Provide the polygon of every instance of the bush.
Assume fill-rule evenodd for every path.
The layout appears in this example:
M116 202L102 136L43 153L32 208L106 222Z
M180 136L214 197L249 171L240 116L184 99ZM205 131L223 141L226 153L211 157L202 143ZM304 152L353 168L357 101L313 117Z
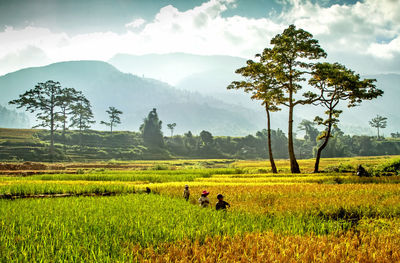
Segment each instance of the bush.
M336 177L332 180L337 184L343 184L344 180L340 177Z
M352 165L348 164L344 164L340 163L339 165L333 165L327 166L324 170L327 172L337 172L342 173L351 172L355 172L355 169Z
M374 169L373 174L376 176L386 176L399 175L400 173L400 159L394 159L378 166Z

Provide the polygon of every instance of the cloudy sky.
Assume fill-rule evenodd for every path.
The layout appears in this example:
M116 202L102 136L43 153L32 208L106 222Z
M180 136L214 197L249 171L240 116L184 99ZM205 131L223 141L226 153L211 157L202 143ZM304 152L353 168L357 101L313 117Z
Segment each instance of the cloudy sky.
M322 46L328 53L328 60L342 62L363 74L400 72L400 0L212 0L89 0L0 0L0 75L26 67L43 65L58 61L90 59L95 60L107 60L118 53L140 54L181 52L208 55L220 54L251 58L269 44L270 39L290 24L294 24L310 32L320 41Z

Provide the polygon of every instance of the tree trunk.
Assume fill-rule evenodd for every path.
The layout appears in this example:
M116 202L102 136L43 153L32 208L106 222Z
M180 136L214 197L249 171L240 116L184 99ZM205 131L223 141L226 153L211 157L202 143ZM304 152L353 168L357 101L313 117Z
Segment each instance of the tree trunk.
M50 114L50 156L52 162L54 158L54 96L52 93L51 97Z
M379 127L377 127L378 141L380 137L379 131Z
M54 153L54 122L53 113L51 113L51 117L50 138L50 149L51 161L53 161Z
M321 156L323 150L327 145L330 137L331 131L331 124L329 124L327 132L324 143L318 148L316 158L314 169L314 173L318 173L319 171L319 164Z
M66 131L66 109L63 109L63 135L62 133L63 139L63 148L65 154L66 152L66 133L65 135Z
M266 105L267 121L267 128L268 140L268 144L269 158L273 174L274 173L278 173L277 170L273 156L272 150L271 137L271 132L270 117L270 113L267 106Z
M295 156L293 142L293 131L292 133L293 127L293 108L294 106L291 101L292 99L292 93L290 93L290 101L289 114L288 133L288 149L290 161L290 166L292 174L293 173L300 173L300 169Z
M79 119L79 145L81 151L82 149L82 117L80 114Z

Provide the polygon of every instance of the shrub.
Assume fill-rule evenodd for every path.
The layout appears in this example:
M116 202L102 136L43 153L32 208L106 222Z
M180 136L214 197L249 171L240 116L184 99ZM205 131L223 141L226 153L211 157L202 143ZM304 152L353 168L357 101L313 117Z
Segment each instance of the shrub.
M153 169L154 170L168 170L168 166L160 164L158 164L154 166Z
M376 176L388 176L399 175L400 173L400 159L393 159L395 160L388 161L382 164L377 166L373 171L373 174Z
M344 181L343 178L339 177L336 177L332 180L337 184L343 184Z
M83 169L77 169L76 172L76 174L85 174L85 170Z

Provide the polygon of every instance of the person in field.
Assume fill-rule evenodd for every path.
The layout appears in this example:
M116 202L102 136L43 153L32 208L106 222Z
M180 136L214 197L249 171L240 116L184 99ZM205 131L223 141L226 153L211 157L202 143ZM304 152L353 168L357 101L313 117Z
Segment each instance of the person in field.
M198 201L201 207L206 208L209 206L210 201L208 197L209 194L210 193L205 190L202 193L202 194Z
M224 201L224 196L222 194L218 194L217 196L218 202L216 204L216 210L219 210L226 211L226 209L230 207L230 204L228 202Z
M188 201L190 196L189 186L187 185L186 184L184 189L183 196L184 197L186 201Z

